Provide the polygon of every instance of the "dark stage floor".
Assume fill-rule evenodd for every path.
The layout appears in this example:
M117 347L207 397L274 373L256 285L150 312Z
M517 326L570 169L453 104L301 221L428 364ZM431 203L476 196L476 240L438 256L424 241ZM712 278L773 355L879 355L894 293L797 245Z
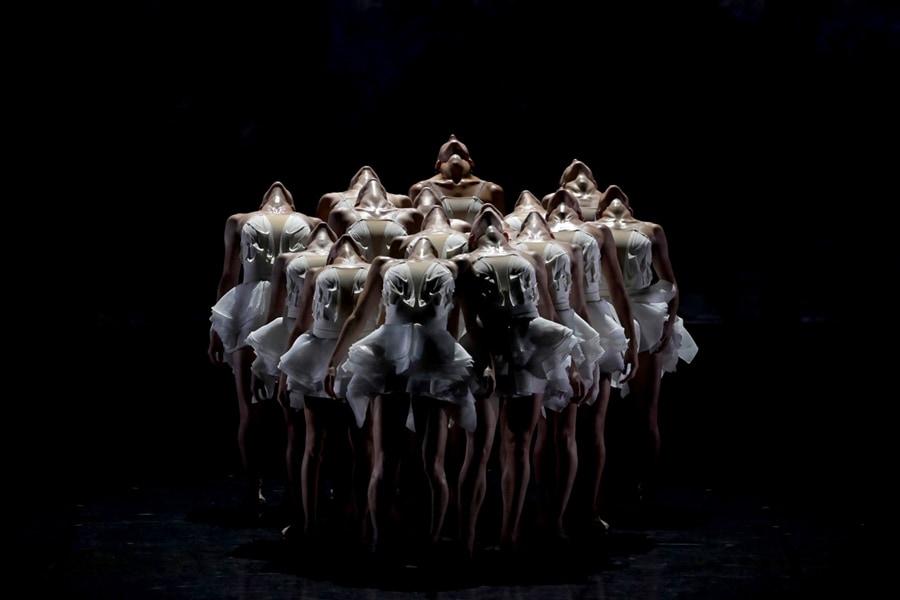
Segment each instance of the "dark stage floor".
M695 324L690 328L701 350L695 361L664 378L660 420L663 433L662 485L654 503L639 505L622 496L612 501L607 515L612 527L606 538L571 530L571 544L557 547L526 534L522 557L511 563L487 548L471 566L446 557L408 556L389 566L328 545L308 554L282 541L284 481L270 476L267 510L259 520L237 520L233 508L240 494L228 373L207 370L200 326L197 346L170 358L201 377L173 389L166 380L147 376L140 391L110 384L88 404L58 408L50 430L57 445L44 444L45 435L31 435L23 448L35 458L12 472L18 506L11 507L13 574L34 597L81 598L482 598L802 598L824 595L874 597L873 536L872 440L866 411L848 408L849 388L836 384L828 362L816 358L846 333L838 326L804 325L795 337L814 364L800 367L791 357L797 345L788 345L777 359L803 372L792 383L776 385L753 369L752 353L741 341L762 333L752 327ZM100 328L96 347L114 348L134 332ZM486 532L496 528L496 472L492 472L493 491L482 521ZM610 436L610 478L614 482L620 441ZM152 352L119 357L123 364L145 365ZM158 411L146 398L167 398L178 410ZM121 384L135 375L123 366ZM153 329L164 340L172 332Z

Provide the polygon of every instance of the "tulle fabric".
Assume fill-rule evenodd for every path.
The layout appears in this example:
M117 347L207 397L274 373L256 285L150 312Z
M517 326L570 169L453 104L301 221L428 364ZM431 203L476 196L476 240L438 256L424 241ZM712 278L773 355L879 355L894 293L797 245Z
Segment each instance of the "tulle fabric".
M372 397L376 395L405 394L429 397L452 404L451 418L467 431L474 431L476 420L474 407L476 386L476 379L472 370L473 358L440 323L425 325L417 323L386 323L351 345L347 357L338 370L335 387L336 394L346 397L359 425L363 423ZM414 432L410 409L407 427Z
M575 363L586 389L595 384L596 368L606 352L601 343L599 333L577 313L571 309L557 311L561 322L573 331L577 341L577 351L574 356Z
M271 283L265 280L240 283L224 294L212 307L212 313L210 317L211 326L223 342L226 362L234 369L233 359L231 353L248 345L246 338L252 331L264 324L271 293Z
M333 337L324 338L316 336L311 332L305 332L298 337L293 344L281 357L277 366L279 370L286 374L287 386L291 408L300 410L305 408L305 400L307 396L319 398L329 398L323 382L337 338Z
M274 398L277 391L277 386L280 373L278 366L281 357L287 349L291 331L296 319L278 317L273 320L252 331L246 338L248 345L252 347L256 355L251 367L251 372L264 382L266 398Z
M568 404L573 394L568 372L572 354L581 355L577 340L572 329L539 316L508 319L506 323L493 323L485 332L485 337L494 361L497 393L501 396L511 398L540 394L544 394L543 407L560 412ZM465 349L474 356L480 354L468 332L461 341ZM476 359L477 370L487 363L482 359Z
M588 313L591 319L591 325L598 333L601 345L605 351L598 364L600 374L611 374L611 384L616 387L625 367L624 356L629 340L615 310L611 303L604 299L587 302ZM587 403L592 404L597 398L593 397ZM637 324L635 324L635 334L638 334Z
M635 319L640 327L639 344L639 352L658 351L664 325L669 316L667 303L674 295L674 286L669 282L661 280L644 290L630 293L632 311ZM689 364L699 351L695 341L684 325L683 319L676 315L668 342L662 350L662 375L668 372L675 372L680 359ZM627 385L622 385L622 396L627 395L628 391Z

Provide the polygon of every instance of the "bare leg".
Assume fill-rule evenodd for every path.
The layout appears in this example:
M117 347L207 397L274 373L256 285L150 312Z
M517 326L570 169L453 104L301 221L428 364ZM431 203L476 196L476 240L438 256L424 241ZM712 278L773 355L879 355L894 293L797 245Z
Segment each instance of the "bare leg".
M632 401L638 411L639 438L641 445L638 449L638 463L636 469L636 474L643 498L653 494L656 486L656 479L661 440L658 419L658 406L661 383L662 355L657 353L643 352L639 354L639 368L635 377L630 383Z
M368 493L369 483L373 467L373 450L372 414L370 410L362 427L357 427L354 416L350 413L346 416L350 420L349 429L349 436L353 451L353 461L351 477L352 483L352 498L350 532L354 538L352 542L362 546L367 542L369 516Z
M302 445L305 437L305 424L304 411L291 408L284 408L283 413L287 429L285 458L286 462L287 490L287 496L289 511L289 526L299 523L303 516L303 505L301 479L301 471L304 449ZM287 528L282 532L286 533Z
M325 443L327 435L326 417L323 413L327 407L322 404L333 400L307 397L305 410L306 432L305 448L301 468L301 475L302 497L304 512L304 532L308 535L313 533L318 523L318 512L319 482Z
M601 518L603 500L602 479L606 461L605 425L611 390L610 374L605 374L600 383L599 391L596 401L592 405L584 406L579 409L581 419L585 419L587 423L589 436L587 447L588 454L591 458L587 470L583 471L586 475L588 493L590 494L590 511L592 522L605 530L609 527Z
M433 545L439 542L449 502L449 489L444 462L445 451L448 437L448 428L449 416L447 403L427 398L415 398L413 405L417 431L420 437L423 465L429 485L431 501L428 544Z
M394 494L400 462L406 451L408 437L397 432L406 431L405 426L408 404L398 397L375 396L371 402L373 455L372 469L368 489L368 501L373 527L373 540L376 550L389 549L397 540L392 510L394 503Z
M537 527L543 531L551 520L550 515L554 514L553 505L556 487L555 482L555 453L556 445L554 437L555 431L553 424L558 416L552 411L545 411L545 415L538 419L536 434L533 450L533 466L538 492L537 515Z
M502 549L509 551L516 551L520 530L520 522L530 476L531 442L540 414L542 395L536 394L526 397L504 399L500 417L502 453L501 460L501 486L503 510L500 540Z
M477 418L476 431L467 434L467 441L465 457L460 471L459 486L459 520L460 536L466 554L471 557L474 552L478 517L485 497L487 484L487 466L491 455L498 418L499 408L499 398L495 395L489 398L477 400L475 405Z
M249 508L258 507L265 503L265 499L262 493L259 429L262 404L252 404L253 396L251 386L252 378L251 365L256 356L251 347L245 347L235 351L232 355L234 367L234 373L239 410L239 423L237 441L248 486L243 505Z
M557 488L554 506L555 511L551 524L554 528L554 535L560 538L565 538L564 518L571 496L578 467L577 447L575 434L578 405L570 404L554 419L554 425L556 429L555 439L557 444L556 456L557 460L556 478Z

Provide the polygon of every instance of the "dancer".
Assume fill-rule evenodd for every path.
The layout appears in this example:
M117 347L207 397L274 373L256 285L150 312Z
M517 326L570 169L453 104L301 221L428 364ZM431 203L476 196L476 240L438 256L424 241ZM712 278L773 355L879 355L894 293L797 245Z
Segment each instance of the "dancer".
M523 190L517 199L512 211L503 217L509 232L518 232L521 228L523 221L528 217L530 213L536 211L542 216L546 215L546 209L541 202L533 193L528 190Z
M443 206L449 217L472 223L484 205L489 204L498 209L502 216L505 212L503 188L497 184L480 178L473 174L474 163L465 144L459 141L454 134L440 148L435 165L436 175L411 185L408 195L415 205L419 193L427 187L432 189L440 206ZM420 210L425 210L424 206L419 202Z
M486 492L486 470L498 421L500 425L500 444L502 519L500 534L501 550L514 553L518 548L521 516L530 475L531 440L544 402L552 403L571 398L580 399L586 394L571 354L578 351L577 340L572 330L558 323L554 308L550 298L544 261L534 253L514 248L509 244L501 212L487 205L473 223L469 241L469 252L453 258L460 265L457 286L466 327L463 345L475 359L475 373L484 374L484 387L476 396L477 428L467 436L467 451L460 477L460 530L465 555L472 557L474 551L477 519Z
M351 206L338 206L329 212L328 223L338 237L348 233L362 248L367 261L371 261L378 256L389 256L391 244L395 238L417 233L421 228L424 217L421 212L414 208L397 208L389 202L385 188L378 179L371 179L361 186L355 205Z
M652 500L657 482L656 472L660 451L660 433L658 421L658 409L662 376L667 372L675 372L679 359L690 364L699 349L677 314L679 302L679 291L670 259L667 238L661 225L635 219L628 197L618 191L602 201L599 207L600 217L597 222L608 227L612 234L633 314L639 325L638 368L635 377L621 388L622 397L630 397L632 405L637 409L641 443L638 449L638 463L635 474L637 479L636 489L639 500ZM611 293L608 284L602 281L600 293L608 297Z
M212 308L208 356L214 365L228 365L233 372L239 409L238 446L248 486L241 507L258 516L265 503L262 486L261 452L263 448L259 428L263 404L252 390L252 365L256 355L246 340L248 334L263 324L270 301L272 268L276 257L282 253L302 250L308 241L312 228L320 221L296 211L291 194L280 181L273 182L264 195L258 209L252 212L232 214L226 221L224 239L225 250L223 270L218 284L217 299Z
M332 210L340 206L351 207L355 205L360 190L367 182L374 179L381 180L373 168L367 165L360 168L350 180L347 190L340 192L330 192L321 196L317 204L316 217L326 222ZM386 192L387 201L397 208L412 208L412 202L408 195Z
M579 205L582 219L589 222L596 220L599 214L598 208L607 196L622 191L616 186L609 186L605 191L601 192L590 168L582 161L574 159L571 164L564 169L559 182L559 188L563 188L572 193ZM555 192L544 196L542 203L546 209L550 200Z
M598 365L600 374L596 393L580 408L577 419L580 478L586 486L589 505L586 509L589 529L604 535L610 526L602 516L605 508L602 486L607 457L606 438L606 419L612 388L627 384L635 375L637 367L638 328L633 316L617 256L615 243L611 231L601 224L585 222L581 217L581 208L576 198L568 189L562 188L550 196L546 220L555 238L580 247L584 258L584 294L592 327L599 333L605 352ZM601 295L601 281L605 282L606 296Z
M272 293L265 324L248 335L247 342L255 350L256 358L252 364L254 394L258 397L272 398L276 396L280 371L277 366L280 358L289 347L288 341L294 328L300 308L304 279L311 268L324 266L336 237L326 223L320 222L312 230L308 244L303 251L281 253L276 258L271 279ZM300 468L302 463L305 424L301 405L293 406L286 404L282 408L286 426L286 458L288 522L297 522L302 514L302 500Z
M304 410L306 429L305 449L301 466L301 492L304 520L301 535L286 527L285 535L290 539L304 539L316 541L320 538L318 502L321 471L327 438L335 436L334 442L340 443L342 438L350 444L353 458L350 464L341 463L334 466L339 491L350 489L348 526L352 544L365 544L367 533L366 488L371 467L370 428L368 422L357 423L345 400L331 398L323 385L332 352L346 320L351 314L364 285L370 265L363 255L363 251L351 236L344 234L333 243L324 266L310 269L304 281L297 320L288 342L288 349L279 360L279 400L283 406L290 406ZM376 316L360 328L364 334L374 330Z
M591 327L584 294L584 267L581 247L556 240L540 211L532 211L523 221L519 232L512 242L515 247L537 252L545 260L552 301L561 322L575 332L581 351L580 359L576 364L588 393L586 397L593 398L599 381L598 364L604 353L599 334ZM534 448L534 467L538 491L539 527L551 540L567 540L563 520L572 492L578 467L578 458L576 442L576 418L580 400L564 399L559 404L546 406L538 425Z
M346 395L359 425L365 419L371 399L373 420L374 463L369 486L369 507L373 518L375 549L388 553L400 543L392 513L395 476L407 448L405 426L416 433L430 492L430 508L426 544L429 549L438 543L442 530L449 500L449 488L444 467L444 457L450 419L467 431L475 431L472 359L452 334L458 314L454 302L457 267L452 261L438 257L437 250L429 238L419 235L409 244L405 259L378 257L370 270L368 280L354 311L348 319L332 354L329 374L335 373L335 365L341 365L336 376L331 376L332 396ZM362 326L380 311L383 306L385 311L384 322L371 334L361 338Z

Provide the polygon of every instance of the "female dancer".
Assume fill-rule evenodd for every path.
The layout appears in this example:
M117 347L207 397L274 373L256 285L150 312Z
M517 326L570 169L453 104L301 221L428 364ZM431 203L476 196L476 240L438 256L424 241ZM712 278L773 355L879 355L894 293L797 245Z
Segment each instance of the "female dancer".
M440 148L435 165L436 175L411 185L408 195L416 206L425 213L429 207L425 207L421 201L417 202L417 197L422 190L429 188L433 191L437 206L443 207L451 220L460 220L471 224L484 205L490 204L500 211L501 215L505 213L504 196L503 188L497 184L480 178L473 174L474 163L465 144L459 141L454 134Z
M667 240L663 229L659 224L635 219L626 194L618 192L603 200L599 206L600 218L595 222L606 226L612 233L633 314L639 326L638 368L636 376L628 383L622 386L622 396L631 395L633 403L640 413L642 447L639 451L637 474L638 498L645 499L654 493L656 469L660 451L660 433L658 421L658 407L662 376L667 372L674 372L679 359L690 364L698 350L697 345L684 327L683 320L678 316L679 292L670 260ZM607 282L601 284L601 294L609 297L611 292Z
M582 221L580 203L568 189L562 188L549 196L547 222L556 239L569 242L581 248L584 259L584 292L591 325L601 336L601 343L606 351L599 364L600 376L596 393L579 410L578 424L582 426L576 436L584 440L578 446L581 457L579 471L587 489L590 503L588 510L590 528L602 534L608 531L609 525L601 516L603 509L602 479L607 457L605 432L607 412L612 388L627 384L635 375L637 367L637 325L634 319L618 260L613 235L604 225ZM601 295L601 282L605 282L606 295Z
M520 194L514 206L512 211L504 216L504 220L508 229L517 233L521 228L524 221L530 213L536 211L542 216L546 215L546 209L533 193L528 190L523 190Z
M541 212L533 210L522 222L520 231L514 239L513 246L537 252L544 258L553 304L562 323L574 331L578 339L582 355L577 365L589 397L593 398L599 378L598 364L605 351L601 345L599 333L591 327L584 292L584 267L581 247L556 240ZM576 438L576 418L581 402L567 400L562 404L548 406L538 424L534 450L535 473L539 494L539 512L540 524L551 539L567 539L563 520L573 488L578 466Z
M552 302L538 300L551 298L543 259L534 253L512 247L505 232L502 213L488 205L473 222L468 252L453 258L459 266L457 285L467 330L462 343L475 359L476 373L484 373L484 387L476 397L477 427L467 438L467 451L460 478L460 526L466 555L471 556L474 550L477 517L486 491L486 467L499 417L502 511L500 542L502 551L516 551L519 539L520 521L530 474L531 441L544 402L583 398L585 391L572 355L577 352L577 340L572 330L558 323Z
M398 541L391 514L395 476L406 449L405 425L416 432L427 479L430 485L431 504L427 543L430 548L439 541L449 501L449 489L443 463L450 419L467 431L475 431L472 360L451 332L456 330L455 285L457 267L452 261L440 258L433 243L426 236L418 236L409 244L405 259L378 257L370 270L368 280L354 311L348 319L332 354L329 372L332 397L346 396L360 424L372 400L374 461L369 487L369 506L373 519L376 550L391 548ZM383 306L385 311L384 322L371 334L361 338L362 325L380 311ZM335 382L335 364L340 366Z
M234 376L239 410L238 445L244 470L248 483L248 489L241 506L257 515L266 502L262 489L260 455L262 448L258 429L263 405L253 393L251 365L255 359L254 351L246 340L248 334L263 324L270 303L272 269L276 257L282 253L302 250L308 241L312 228L320 221L296 211L291 194L279 180L269 187L256 211L231 215L226 221L224 264L217 291L217 300L212 308L208 355L214 365L229 364Z
M345 400L331 398L323 384L330 357L345 321L350 315L363 288L370 266L358 244L347 234L333 243L324 266L310 269L304 282L295 326L288 341L288 349L279 360L279 400L282 405L303 408L306 425L305 449L301 466L301 492L304 517L303 534L308 538L318 533L319 520L318 507L320 475L327 436L331 434L346 436L353 449L352 464L337 464L335 471L342 489L348 480L353 491L350 506L350 533L354 543L364 542L366 534L366 514L365 489L371 465L368 423L357 424ZM361 330L367 334L377 324L373 321L364 323Z
M333 231L322 221L312 229L308 243L304 251L281 253L276 258L271 281L272 293L265 325L251 332L247 337L247 342L255 350L256 358L252 365L254 394L258 397L270 398L276 395L280 372L277 366L281 356L289 347L288 341L299 314L304 279L311 268L324 266L335 238ZM291 522L297 520L302 513L302 505L300 468L302 463L302 445L305 427L302 406L282 405L286 426L286 449L287 497Z
M389 256L392 241L396 238L416 233L420 230L424 216L415 208L396 208L389 200L384 186L376 179L371 179L363 185L353 206L337 206L329 212L328 223L338 236L349 234L359 245L363 251L367 261L371 261L378 256Z
M576 159L563 171L559 183L559 188L568 190L576 198L582 217L586 221L594 221L599 214L598 208L604 199L610 194L615 194L616 190L620 191L618 186L609 186L605 191L601 192L590 168L582 161ZM547 208L553 193L544 196L541 203Z

